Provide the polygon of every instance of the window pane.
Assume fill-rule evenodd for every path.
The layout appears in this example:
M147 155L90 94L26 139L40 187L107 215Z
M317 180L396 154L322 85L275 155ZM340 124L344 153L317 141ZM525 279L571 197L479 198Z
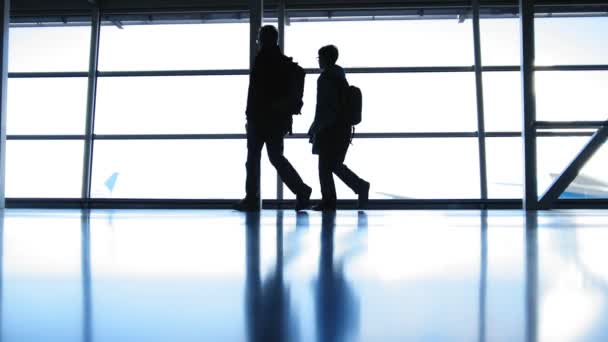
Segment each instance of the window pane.
M513 18L505 19L489 18L480 20L482 59L483 65L520 65L520 36L519 19Z
M88 71L88 66L90 39L90 26L68 26L64 27L10 27L9 68L9 72L50 72L73 71Z
M536 73L537 120L565 120L569 121L592 120L608 120L605 97L608 86L608 71L570 72L548 71Z
M519 72L485 72L483 75L485 129L488 131L521 131L522 127L521 77Z
M294 22L286 27L286 54L293 57L299 64L309 68L318 68L316 57L318 49L325 45L333 44L338 47L340 54L338 64L344 67L415 66L460 66L473 65L473 48L471 20L461 23L451 19L449 20L393 20L357 21L317 22Z
M7 134L84 134L87 96L87 78L46 78L20 79L14 78L9 80L7 105L8 107Z
M355 74L347 75L350 84L360 86L363 96L363 119L361 124L357 126L357 132L434 132L477 131L475 88L474 73L413 73L411 74ZM307 75L306 83L303 116L294 118L294 132L306 133L314 117L316 102L316 81L319 75Z
M563 171L581 150L585 144L589 141L590 137L541 137L537 139L537 161L538 193L541 197L553 182Z
M99 78L95 134L129 134L210 133L244 133L245 116L248 82L248 76L202 76L184 77L115 77Z
M442 139L355 139L347 155L345 164L362 178L371 183L370 198L379 199L437 199L480 198L479 181L479 169L477 140L473 138L444 138ZM287 141L285 154L305 181L313 187L313 198L320 198L318 174L318 157L311 154L311 146L302 138ZM339 199L353 199L357 196L336 177L334 177ZM294 198L293 194L286 190L284 198Z
M493 199L498 198L521 199L523 194L523 173L522 138L486 138L487 178L488 176L488 196Z
M151 25L123 25L121 29L114 25L103 26L101 30L99 64L99 69L105 71L142 70L185 70L208 69L245 69L249 67L249 24L246 22L234 23Z
M536 65L601 64L606 64L608 57L608 47L605 43L605 33L608 32L608 18L604 17L573 17L569 18L536 18L535 23Z
M245 178L246 140L156 140L134 141L95 141L92 187L92 197L106 198L221 199L236 199L245 196ZM267 198L276 198L276 175L264 152L262 159L262 197Z
M2 285L2 330L3 340L16 341L34 341L42 339L46 341L82 341L82 320L83 306L81 270L81 236L80 215L78 211L63 212L59 215L32 213L24 214L7 213L4 217L2 259L3 264Z
M7 141L6 182L6 197L43 198L81 198L82 179L83 157L84 146L82 141Z
M608 177L605 172L608 168L608 147L605 143L594 155L581 170L575 179L561 196L561 198L608 198Z

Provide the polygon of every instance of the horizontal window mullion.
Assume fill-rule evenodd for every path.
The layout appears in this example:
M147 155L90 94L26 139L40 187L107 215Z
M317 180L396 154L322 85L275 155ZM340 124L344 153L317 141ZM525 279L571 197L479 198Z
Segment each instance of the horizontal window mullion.
M249 75L249 69L218 69L216 70L158 70L136 71L98 71L98 77L151 77L174 76L221 76L244 75Z
M565 65L543 66L536 66L534 71L608 71L608 65L601 65ZM487 72L520 72L520 66L516 65L504 65L502 66L483 66L482 71Z
M236 133L234 134L104 134L94 135L94 140L211 140L215 139L219 140L228 139L246 139L246 134L242 133Z
M535 71L608 71L608 65L600 65L597 64L593 65L565 65L543 66L535 66Z
M98 77L146 77L179 76L216 76L249 75L249 69L212 69L210 70L151 70L129 71L98 71ZM474 72L473 66L422 66L420 67L366 67L344 68L345 72L351 74L357 74L376 73L380 74L403 73L441 73ZM85 77L89 76L87 72L9 72L9 78L54 78ZM536 66L535 71L608 71L608 65L556 65L554 66ZM520 72L520 67L516 65L508 65L506 66L483 66L482 71L487 72ZM319 74L321 70L314 68L305 69L307 74Z
M235 134L113 134L95 135L93 139L100 140L178 140L233 139L246 139L246 134L240 134ZM384 138L394 139L397 138L470 138L477 137L477 132L405 132L401 133L381 132L379 133L355 133L355 138L365 138L369 139ZM285 136L290 139L307 139L309 135L301 133L300 133Z
M8 75L9 78L70 78L85 77L89 76L87 72L9 72Z
M432 73L465 72L474 72L474 66L421 66L419 67L366 67L348 68L344 68L344 72L352 74L359 73ZM306 73L318 73L321 71L317 69L306 69Z
M85 140L85 135L7 135L7 140Z
M232 134L110 134L94 135L94 140L233 140L246 139L246 133L234 133ZM478 137L478 132L370 132L368 133L355 133L354 137L360 139L400 139L423 138L474 138ZM86 135L7 135L7 140L84 140ZM590 131L580 132L539 131L536 136L543 137L562 137L591 136L594 132ZM513 137L521 137L521 132L498 132L486 132L485 136L490 138ZM288 139L308 139L307 134L299 133L285 136Z
M536 133L538 137L581 137L592 136L594 132L590 131L571 132L553 131L541 131ZM485 136L489 138L516 138L521 137L521 132L499 132L493 131L495 132L486 132Z

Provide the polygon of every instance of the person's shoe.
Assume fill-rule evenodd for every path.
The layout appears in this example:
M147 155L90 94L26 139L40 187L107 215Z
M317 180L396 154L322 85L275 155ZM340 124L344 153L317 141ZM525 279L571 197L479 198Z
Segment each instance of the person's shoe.
M238 202L233 205L233 209L238 211L247 212L251 212L260 211L260 202L258 199L254 199L244 198Z
M357 208L360 209L364 209L367 207L369 199L369 195L370 183L365 181L363 181L359 191L358 194L358 204Z
M322 201L320 202L312 208L314 211L331 212L332 212L336 210L336 203L332 204Z
M295 210L297 211L301 211L309 208L310 206L310 197L312 192L311 188L307 186L306 190L302 193L298 194L296 197L296 205Z

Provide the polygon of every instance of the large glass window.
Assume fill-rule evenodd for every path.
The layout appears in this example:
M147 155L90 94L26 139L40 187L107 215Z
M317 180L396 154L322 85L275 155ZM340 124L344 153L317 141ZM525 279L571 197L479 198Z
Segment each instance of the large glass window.
M582 17L552 18L536 18L535 23L536 65L569 65L592 64L607 64L608 58L608 46L603 43L605 40L605 34L608 30L608 18L604 17Z
M85 77L63 77L60 73L51 77L23 78L9 78L7 105L7 134L12 135L84 135L85 125L87 93L87 81ZM82 140L34 140L11 140L7 141L6 166L6 196L10 198L81 198L84 144ZM68 25L29 27L14 26L10 27L9 71L22 73L69 72L84 72L88 71L91 31L90 18Z
M349 150L345 164L359 175L371 183L370 198L379 199L429 199L480 198L479 181L479 169L477 140L473 138L438 138L436 139L355 139ZM313 196L319 198L318 183L317 157L311 154L311 145L300 139L287 142L286 154L305 180L315 185ZM356 198L355 194L335 176L338 198ZM294 197L288 190L285 198Z
M235 199L244 196L245 186L246 140L154 140L110 141L100 140L95 142L92 187L92 197L101 198L130 198L221 199ZM266 198L274 198L276 191L276 179L265 153L262 155L262 196Z
M195 139L151 140L146 134L243 134L244 130L248 77L241 72L249 67L249 25L247 20L196 23L190 18L148 17L104 17L100 34L99 69L94 128L98 137L94 142L92 197L97 198L224 199L244 196L246 139ZM363 91L363 122L356 127L358 133L376 133L379 137L354 139L345 163L373 185L369 196L374 199L479 199L479 158L476 138L394 138L394 133L472 133L478 131L474 72L460 70L436 72L389 72L381 67L469 67L474 64L472 20L432 19L423 15L418 18L383 17L315 18L292 18L286 27L285 52L305 68L317 69L317 51L322 45L335 44L341 53L337 63L346 68L368 68L347 74L349 82ZM7 129L11 139L16 135L81 135L85 133L87 78L55 74L32 78L12 77L9 83ZM7 148L7 197L79 198L81 192L84 141L34 137L30 140L10 140ZM10 27L9 72L87 72L91 29L90 20L51 27ZM607 120L603 101L608 85L607 71L537 71L536 76L537 120ZM545 17L536 18L536 65L606 64L608 53L598 34L608 23L605 17ZM516 71L485 72L484 77L485 129L489 132L521 132L521 74ZM489 198L521 198L522 168L521 137L501 138L491 137L487 139L488 182ZM517 66L520 62L519 18L500 16L481 19L482 58L484 66ZM565 137L538 138L538 160L539 194L543 192L577 154L589 137ZM319 198L317 162L306 139L287 139L285 153L307 183L313 185L313 197ZM317 72L306 76L303 115L294 117L294 133L306 133L315 116ZM594 191L603 187L601 150L583 171L567 193L588 185L595 190L583 191L582 197L599 197ZM264 199L276 198L276 173L263 153L262 186ZM199 76L170 75L176 70L216 70L217 75ZM353 199L357 196L337 179L338 198ZM137 71L169 71L161 76L138 76ZM114 134L144 135L126 141ZM102 72L132 72L130 75L109 75ZM295 196L285 189L285 197L292 200Z
M608 178L605 171L608 167L608 147L604 144L595 154L582 169L575 179L561 196L561 198L608 198Z
M95 133L100 134L180 134L225 133L245 133L245 114L248 84L248 76L178 76L176 77L103 77L99 79L98 89Z
M82 141L64 141L60 140L46 141L35 140L31 141L9 141L7 142L6 165L6 197L45 198L79 198L81 194L83 155L84 147Z
M538 188L539 196L542 196L553 182L579 153L585 144L589 141L589 137L542 137L537 139L537 166Z
M493 66L500 65L504 66L511 65L520 65L520 30L518 18L485 18L480 21L482 60L483 64L487 66Z
M488 184L488 197L493 199L498 198L521 198L523 193L523 177L522 138L504 138L486 138L486 145L487 174Z
M608 71L547 71L536 73L536 85L537 119L542 120L557 121L598 120L603 121L608 119L608 112L606 108L605 96L608 89Z
M39 27L11 27L9 33L9 72L52 72L75 71L88 71L90 32L90 25L77 26Z
M15 135L22 134L84 134L87 93L87 78L10 78L8 89L7 133Z
M286 27L286 54L293 57L300 64L309 68L319 67L316 60L318 49L325 45L332 44L337 46L340 52L338 63L343 67L416 66L469 66L473 64L473 46L471 21L451 20L386 20L307 22L293 22Z
M522 130L522 126L521 77L519 72L485 72L483 75L483 89L485 128L487 132L496 131L513 131L518 132Z
M474 75L470 73L426 73L386 74L355 74L347 75L350 84L358 86L361 90L363 95L363 121L356 128L358 132L469 132L477 130L475 87ZM294 122L294 132L306 133L315 116L316 96L316 82L318 75L307 75L303 113L303 117L295 117Z
M235 69L247 69L249 65L249 24L244 21L235 23L175 24L156 25L152 22L144 25L120 25L120 20L116 20L113 24L104 25L101 29L99 59L99 70L106 71L159 70Z

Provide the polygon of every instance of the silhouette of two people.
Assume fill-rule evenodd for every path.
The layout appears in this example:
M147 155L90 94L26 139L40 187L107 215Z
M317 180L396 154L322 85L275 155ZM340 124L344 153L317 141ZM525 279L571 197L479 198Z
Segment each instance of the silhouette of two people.
M278 45L278 32L274 26L266 25L261 28L258 36L259 48L250 76L246 113L247 122L246 127L248 152L246 166L246 197L235 205L235 209L243 211L260 211L260 169L261 151L265 143L271 164L275 167L281 179L296 196L296 212L308 208L312 189L305 183L284 155L284 137L291 130L292 116L283 105L290 100L289 58L282 53ZM322 201L312 209L320 211L335 211L337 199L333 175L334 173L358 195L358 208L367 206L370 184L359 177L344 164L345 157L352 138L352 128L344 112L344 93L348 86L344 71L337 63L338 49L332 44L321 48L318 52L319 65L322 71L317 83L317 100L314 120L308 132L310 140L313 144L313 153L319 155L318 167Z

